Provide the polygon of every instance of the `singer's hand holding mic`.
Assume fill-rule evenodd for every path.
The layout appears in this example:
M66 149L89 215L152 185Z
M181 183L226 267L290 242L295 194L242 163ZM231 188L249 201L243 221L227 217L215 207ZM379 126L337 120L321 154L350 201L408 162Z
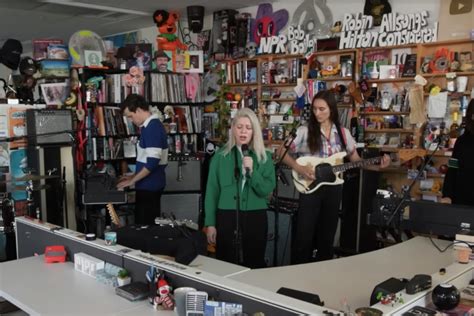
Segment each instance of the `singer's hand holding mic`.
M245 175L248 177L250 177L253 171L253 160L251 156L250 158L248 146L247 144L243 144L242 146L243 162L243 166L245 170Z

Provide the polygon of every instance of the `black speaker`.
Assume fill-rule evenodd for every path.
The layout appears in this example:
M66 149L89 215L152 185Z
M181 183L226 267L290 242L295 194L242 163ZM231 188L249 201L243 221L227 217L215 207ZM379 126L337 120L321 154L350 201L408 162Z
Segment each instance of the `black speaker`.
M190 30L194 33L198 33L202 31L203 25L203 21L204 13L205 9L204 6L188 6L187 8L188 22L188 26Z
M271 208L267 211L268 225L268 234L266 251L265 256L265 260L268 266L272 266L289 265L291 262L291 250L293 218L294 213L284 211L278 212L278 229L279 235L277 249L277 263L274 262L274 250L275 228L275 211Z
M370 305L374 305L380 301L376 297L383 296L384 296L391 293L396 293L404 289L405 289L406 285L409 281L406 279L399 279L395 278L391 277L393 278L388 279L381 283L375 286L371 295L370 301Z
M72 121L72 114L71 110L48 109L46 110L32 110L30 109L26 111L27 134L30 138L29 143L34 146L38 145L67 144L72 142L72 138L71 136L73 132ZM42 134L51 134L46 136L37 136ZM36 136L38 137L30 137L32 136Z
M201 160L195 157L170 157L168 163L166 170L166 186L163 192L197 191L201 191Z
M201 194L197 193L184 193L180 194L163 194L161 198L161 212L162 216L174 214L175 218L183 220L185 219L192 220L195 224L199 223L199 218L201 211Z

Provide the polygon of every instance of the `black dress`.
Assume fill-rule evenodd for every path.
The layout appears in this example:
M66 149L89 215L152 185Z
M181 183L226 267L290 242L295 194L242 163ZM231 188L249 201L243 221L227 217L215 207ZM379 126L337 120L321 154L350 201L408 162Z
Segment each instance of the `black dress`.
M445 179L443 187L443 196L451 198L453 204L474 205L474 191L473 187L474 175L474 134L467 131L457 139L454 147L452 156L448 164L449 167Z

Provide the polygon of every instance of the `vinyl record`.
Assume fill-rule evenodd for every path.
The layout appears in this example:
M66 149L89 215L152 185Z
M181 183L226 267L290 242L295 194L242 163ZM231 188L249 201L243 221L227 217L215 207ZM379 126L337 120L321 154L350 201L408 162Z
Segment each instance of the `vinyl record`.
M72 35L69 41L69 52L72 59L72 64L79 64L83 66L85 65L85 51L91 51L100 52L102 59L104 59L106 55L106 50L104 42L101 37L97 34L91 31L87 30L80 30Z
M219 74L211 72L207 72L204 77L203 82L204 80L204 101L209 103L215 101L217 97L216 94L220 89L221 80Z

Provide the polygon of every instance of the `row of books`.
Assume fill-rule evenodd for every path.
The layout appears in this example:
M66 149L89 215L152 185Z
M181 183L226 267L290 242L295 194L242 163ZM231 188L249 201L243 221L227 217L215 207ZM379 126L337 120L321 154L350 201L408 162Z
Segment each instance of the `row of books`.
M184 105L173 105L175 116L172 123L176 123L176 131L180 133L200 133L202 126L202 108L200 107ZM173 134L173 131L169 132Z
M119 107L105 106L97 106L94 108L89 108L88 110L86 124L86 136L102 136L125 137L136 135L140 132L138 129L128 117L122 115Z
M136 145L137 137L132 137L125 139L119 139L111 137L93 137L89 139L87 144L86 157L86 161L111 160L127 158L136 158Z
M257 60L242 60L244 61L232 62L228 62L226 65L226 83L232 84L235 83L257 83L257 69L258 65Z
M169 154L196 154L198 151L198 137L197 133L192 135L168 135L168 142Z
M203 102L204 99L203 94L203 89L202 78L198 75L169 74L153 73L150 75L151 83L151 102L170 103Z

